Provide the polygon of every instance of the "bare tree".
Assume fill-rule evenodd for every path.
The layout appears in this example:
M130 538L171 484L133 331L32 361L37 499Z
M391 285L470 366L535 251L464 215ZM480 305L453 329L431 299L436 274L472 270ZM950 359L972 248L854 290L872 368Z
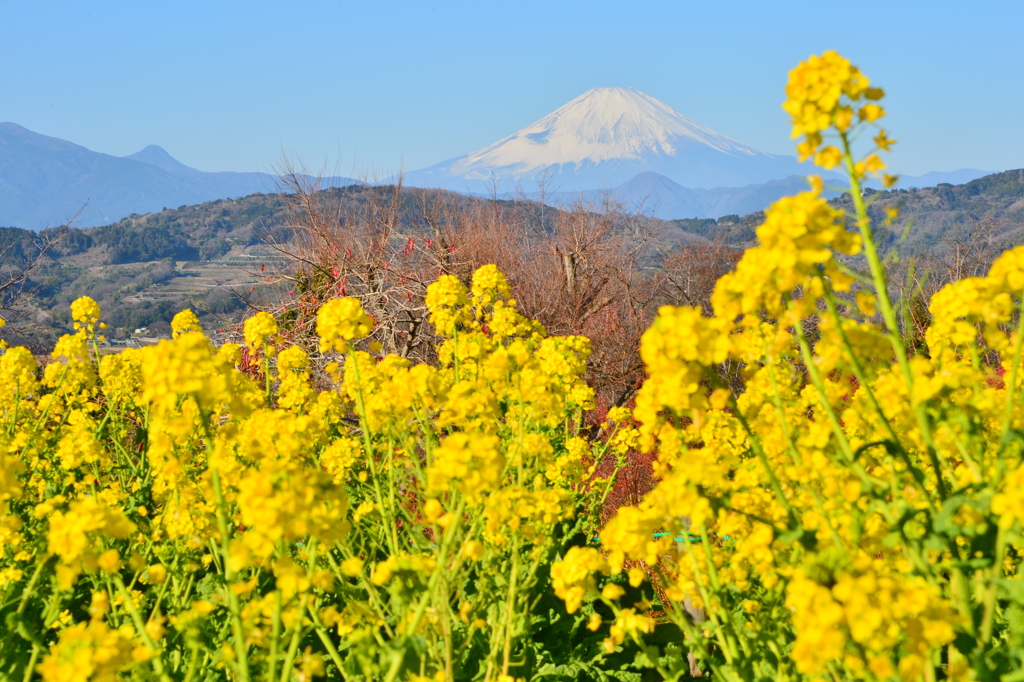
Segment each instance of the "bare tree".
M72 225L78 218L85 206L84 204L70 219L60 226L43 230L32 241L32 246L28 253L14 257L14 249L21 247L21 240L15 238L13 233L5 238L0 238L0 263L4 263L0 270L0 312L5 320L9 322L23 317L28 314L30 307L23 305L27 297L41 286L32 279L51 258L52 253L66 237Z
M321 189L321 179L284 164L279 175L288 217L288 239L266 240L288 260L276 277L293 295L265 306L277 312L297 340L311 348L316 308L329 298L341 295L357 296L375 320L374 339L383 344L384 351L420 359L431 356L434 338L424 304L426 287L441 274L454 275L468 284L476 267L493 262L506 276L522 313L541 322L553 334L585 334L593 340L590 380L608 406L630 400L643 374L637 351L640 335L652 319L655 288L641 266L657 224L639 211L630 212L608 199L597 205L580 199L556 210L520 196L510 199L493 196L488 200L443 191L370 184L341 189Z
M711 297L715 284L720 277L733 269L742 254L739 250L728 245L724 240L718 239L711 241L700 241L696 240L679 245L671 252L663 256L661 264L661 274L663 279L661 295L667 304L699 306L705 315L712 315Z
M423 301L426 285L431 281L425 259L421 257L422 247L407 233L405 221L408 199L400 181L393 185L361 185L343 189L322 187L323 175L311 176L286 163L279 169L279 188L286 206L287 239L276 239L268 234L261 235L265 242L287 258L287 265L275 275L291 292L291 296L270 305L281 317L296 340L310 346L315 334L315 312L324 301L337 296L357 296L375 321L375 340L380 341L386 351L406 356L414 354L423 343L422 335L425 312Z

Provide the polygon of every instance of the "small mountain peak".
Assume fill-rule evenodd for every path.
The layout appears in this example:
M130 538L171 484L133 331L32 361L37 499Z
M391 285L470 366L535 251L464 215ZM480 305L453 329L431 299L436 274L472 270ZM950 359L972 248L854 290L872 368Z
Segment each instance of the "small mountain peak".
M122 158L129 159L158 167L170 173L183 174L188 174L198 172L194 169L183 164L172 157L168 152L158 145L148 145L140 151Z

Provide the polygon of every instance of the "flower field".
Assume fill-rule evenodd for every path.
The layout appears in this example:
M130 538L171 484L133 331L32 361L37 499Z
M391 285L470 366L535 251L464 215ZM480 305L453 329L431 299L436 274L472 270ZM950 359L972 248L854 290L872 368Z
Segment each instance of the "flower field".
M812 175L809 191L776 202L757 231L758 241L715 286L710 316L693 307L663 307L640 344L647 377L632 407L613 408L599 425L591 419L595 396L584 380L591 343L581 336L553 336L520 313L502 272L484 264L467 283L446 274L428 287L425 303L438 341L432 365L380 353L371 320L357 298L337 298L320 307L315 324L326 376L316 375L314 357L284 339L275 317L260 312L245 322L245 345L213 346L189 310L174 317L174 339L117 354L99 354L100 309L86 297L71 306L77 332L61 339L43 370L25 348L7 348L0 358L0 619L0 678L57 682L127 679L216 680L643 680L706 676L727 680L1024 680L1024 583L1018 576L1024 503L1023 246L1000 255L987 276L956 281L932 297L926 342L913 350L905 340L907 300L893 300L861 187L869 175L891 185L881 156L894 143L880 126L883 93L843 57L827 51L791 71L785 104L802 157L847 174L856 211L849 217L822 198L823 180ZM637 452L653 454L656 484L643 499L600 521L618 472Z

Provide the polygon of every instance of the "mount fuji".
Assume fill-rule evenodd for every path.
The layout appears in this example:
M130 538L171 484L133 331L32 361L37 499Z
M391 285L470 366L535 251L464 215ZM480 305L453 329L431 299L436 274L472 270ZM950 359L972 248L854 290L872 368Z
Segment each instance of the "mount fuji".
M808 170L792 157L766 154L717 132L685 116L651 96L631 88L609 87L592 89L525 128L478 151L405 175L406 183L417 186L444 187L456 191L485 192L495 184L506 191L515 186L533 192L543 180L550 188L566 191L617 187L640 173L654 172L688 188L736 187L806 174Z

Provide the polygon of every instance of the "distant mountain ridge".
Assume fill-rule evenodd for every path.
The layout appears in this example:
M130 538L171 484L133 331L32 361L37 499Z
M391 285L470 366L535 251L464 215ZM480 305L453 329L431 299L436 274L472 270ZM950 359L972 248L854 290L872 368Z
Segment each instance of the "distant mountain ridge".
M92 151L74 143L36 133L14 123L0 123L0 226L13 226L36 230L66 222L88 201L76 224L80 226L106 225L134 213L148 213L171 207L276 190L274 175L269 174L228 172L210 173L191 168L177 161L161 148L153 145L124 158ZM330 178L326 185L337 186L358 183L350 178Z
M496 190L499 194L520 191L536 199L542 195L556 201L570 201L582 195L592 199L608 196L626 203L643 204L658 218L716 218L723 215L751 213L763 209L779 198L808 187L802 177L818 170L791 157L763 153L698 123L651 96L631 88L607 87L592 89L517 132L482 149L403 176L410 186L441 188L485 196ZM899 187L924 187L944 182L961 184L986 175L988 171L964 169L947 173L929 173L919 178L902 178Z
M781 197L790 195L809 189L805 176L795 175L758 184L751 184L741 187L720 187L709 189L684 187L664 176L649 172L639 174L610 192L592 192L584 193L595 199L606 193L617 201L648 212L653 216L667 220L683 218L718 218L724 215L737 214L742 215L762 210ZM825 192L826 196L838 196L839 192ZM566 195L558 195L559 200Z
M542 181L563 191L591 190L604 187L615 187L644 172L656 172L687 188L709 188L760 183L806 172L794 157L766 154L719 133L687 117L649 95L630 88L594 88L523 129L480 150L406 175L406 181L414 186L441 187L455 191L484 192L494 180L506 191L517 185L532 192Z
M970 232L985 233L985 240L1003 249L1024 243L1024 168L986 175L962 184L940 183L932 187L915 187L882 190L866 189L865 196L871 197L868 211L877 227L877 241L880 248L887 250L896 245L909 221L913 221L907 240L900 248L905 255L944 247L941 242L947 236L957 239ZM720 239L739 245L749 244L754 239L756 228L764 221L764 211L758 211L745 215L726 215L725 219L705 218L678 219L670 221L684 230L708 239ZM830 199L832 205L847 212L855 211L851 196L847 193ZM898 218L891 228L884 228L887 209L898 209Z
M1024 169L1014 169L981 177L962 184L940 183L932 187L883 191L874 196L869 211L876 224L883 224L885 208L899 208L899 217L892 228L893 239L902 232L908 221L913 220L909 241L922 247L931 247L945 234L966 229L986 228L993 239L999 239L1004 247L1024 243ZM852 210L852 202L847 195L834 203L846 210Z
M687 218L716 218L733 214L744 215L763 210L776 200L809 189L805 176L799 175L741 187L720 187L709 189L684 187L665 176L652 172L644 172L636 175L618 187L608 190L593 190L578 192L558 192L548 195L548 200L556 205L570 202L581 196L588 200L597 202L607 195L614 200L645 211L656 217L667 220ZM990 174L986 172L973 169L962 169L951 172L932 172L920 177L902 176L897 188L923 188L943 183L960 185ZM826 179L826 187L843 185L841 178L836 176ZM823 195L830 198L838 196L843 192L827 188ZM868 183L878 189L877 183Z
M814 169L791 158L764 154L701 125L642 92L624 88L598 88L588 92L522 130L479 151L404 176L405 184L488 196L496 181L500 194L520 188L535 199L541 182L546 186L545 198L558 202L584 195L598 200L604 194L631 205L641 203L659 219L709 218L760 211L778 198L806 188L802 175ZM129 215L156 212L164 208L277 191L276 177L268 173L202 172L177 161L164 149L154 144L124 158L100 153L70 142L36 133L14 123L0 123L0 224L36 230L65 222L88 201L76 224L83 227L105 225ZM961 184L989 174L973 168L901 178L898 187L927 187L942 183ZM340 187L360 183L347 177L325 178L322 187Z

